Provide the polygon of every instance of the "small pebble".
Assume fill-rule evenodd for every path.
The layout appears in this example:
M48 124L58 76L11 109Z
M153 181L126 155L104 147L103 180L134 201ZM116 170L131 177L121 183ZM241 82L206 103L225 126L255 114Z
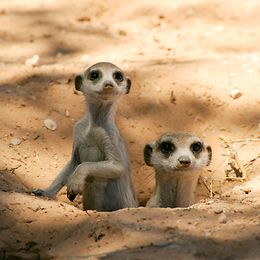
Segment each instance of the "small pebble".
M230 97L234 99L237 99L242 96L242 94L239 89L232 89L229 93Z
M218 208L214 210L214 213L217 214L223 213L223 208Z
M65 110L65 116L68 117L70 116L70 114L68 110Z
M219 223L225 224L227 222L227 218L225 214L226 213L221 213L221 214L218 219Z
M81 61L84 62L88 62L90 58L89 55L85 54L81 56Z
M259 61L260 59L260 55L256 53L251 53L250 56L251 60L255 62Z
M20 138L12 138L10 142L11 145L20 145L22 141Z
M36 66L38 64L39 60L39 55L35 55L37 54L34 55L30 58L25 61L26 66L27 65Z
M156 89L157 92L161 92L161 87L159 86L157 86Z
M44 120L44 124L46 128L53 131L57 129L57 125L55 121L49 118Z

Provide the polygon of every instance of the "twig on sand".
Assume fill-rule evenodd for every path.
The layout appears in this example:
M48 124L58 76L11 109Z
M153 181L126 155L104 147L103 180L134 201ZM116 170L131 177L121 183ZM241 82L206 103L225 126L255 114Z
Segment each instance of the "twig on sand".
M206 182L205 177L204 179L201 175L200 178L200 180L201 182L209 192L210 196L210 198L212 198L216 195L215 194L212 189L212 181L210 181L210 185L208 187L208 184Z
M13 175L14 173L14 171L22 166L20 163L18 166L11 168L0 169L0 172L8 171L12 173Z
M260 138L247 138L249 139L244 139L230 140L231 143L236 143L241 142L246 143L251 142L255 142L260 141ZM220 138L221 140L221 137Z
M226 169L227 176L226 177L227 180L238 180L243 181L247 179L247 172L244 166L241 162L237 154L237 152L233 146L232 143L234 143L234 141L228 140L223 136L220 136L219 139L224 143L224 147L228 149L229 151L228 159L228 163L227 167L230 167L230 169ZM232 171L234 171L236 175L236 177L230 177L229 174ZM243 140L247 140L249 139L245 139Z
M259 157L260 159L260 154L258 154L258 155L245 164L244 165L245 168L247 168L253 164Z

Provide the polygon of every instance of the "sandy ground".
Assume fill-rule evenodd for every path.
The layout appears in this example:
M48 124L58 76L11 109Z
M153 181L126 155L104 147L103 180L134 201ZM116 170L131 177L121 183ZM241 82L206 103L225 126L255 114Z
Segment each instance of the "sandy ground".
M217 0L153 1L78 1L58 0L35 1L1 0L0 5L0 121L0 259L222 259L260 259L260 184L259 143L260 127L260 15L260 2L256 0L235 0L221 1ZM196 205L186 209L125 209L110 213L82 212L80 198L73 204L67 200L64 188L59 194L56 201L37 198L30 194L31 189L47 187L70 157L73 124L85 114L84 97L73 92L73 76L84 68L99 61L109 61L121 67L132 80L133 85L131 93L120 101L117 116L118 125L127 145L132 165L133 178L140 205L144 205L153 190L154 180L153 170L143 163L143 146L166 131L192 131L213 147L213 163L202 174L203 178L198 185ZM224 148L219 136L223 136L229 140L248 139L252 141L233 144L243 165L247 165L248 182L226 181L228 150ZM45 118L52 118L57 124L57 129L53 132L42 125ZM36 54L40 60L33 66L25 62ZM229 93L237 88L242 95L234 100ZM211 197L203 181L213 193Z

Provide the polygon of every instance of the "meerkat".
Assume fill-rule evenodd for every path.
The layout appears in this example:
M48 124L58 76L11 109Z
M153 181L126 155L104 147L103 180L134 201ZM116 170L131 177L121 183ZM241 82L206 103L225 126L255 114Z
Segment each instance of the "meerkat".
M32 192L38 196L46 196L50 198L54 198L59 190L65 185L67 186L67 196L72 202L78 194L83 194L83 210L112 211L128 207L138 207L131 178L130 165L124 141L120 134L115 122L115 115L117 103L120 97L130 92L131 84L131 80L124 75L120 68L110 63L102 62L94 65L89 68L82 74L75 77L75 87L77 91L82 91L85 97L87 106L88 113L85 117L75 124L74 131L74 140L71 159L47 189L43 190L36 190Z
M201 172L201 168L210 164L212 156L212 152L211 147L203 143L198 137L193 134L184 132L178 132L176 133L167 133L162 135L158 140L146 145L144 149L144 157L145 163L155 169L155 189L152 196L145 206L150 207L187 207L194 204L194 195L198 180Z

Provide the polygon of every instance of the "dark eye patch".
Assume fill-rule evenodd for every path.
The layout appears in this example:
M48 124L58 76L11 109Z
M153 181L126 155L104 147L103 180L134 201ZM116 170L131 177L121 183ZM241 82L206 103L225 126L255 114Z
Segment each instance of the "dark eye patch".
M118 81L122 82L124 78L123 79L123 75L120 71L116 71L113 75L114 79L116 79Z
M190 150L194 153L200 153L202 150L203 146L201 142L196 142L192 144L190 149L192 149Z
M164 141L166 142L162 142L160 145L160 149L162 153L167 154L168 154L174 151L175 149L174 143L173 145L171 142Z
M97 70L94 70L90 72L89 75L89 80L93 81L101 77L101 72Z

